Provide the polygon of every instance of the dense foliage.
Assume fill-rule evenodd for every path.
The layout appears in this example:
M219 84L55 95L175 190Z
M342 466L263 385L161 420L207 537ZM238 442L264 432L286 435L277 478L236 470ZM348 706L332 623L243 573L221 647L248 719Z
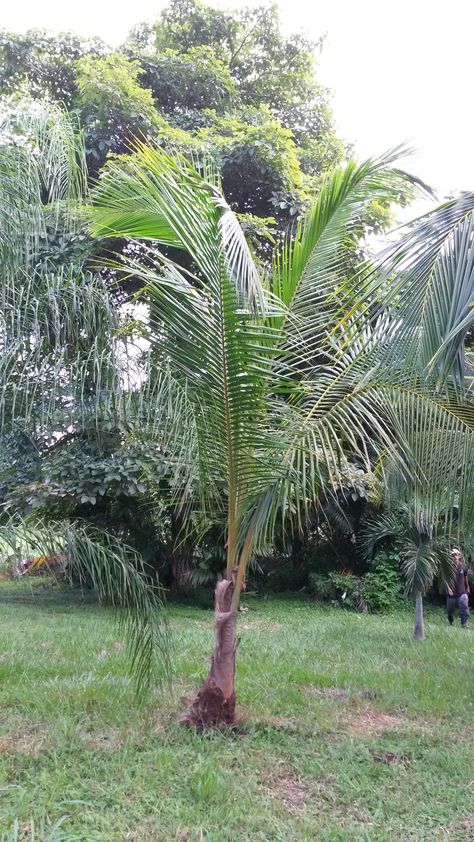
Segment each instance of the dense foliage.
M153 25L137 26L120 50L113 52L99 40L85 41L69 34L56 36L34 30L22 35L4 32L0 40L0 95L14 94L22 87L38 98L47 95L77 112L84 130L89 173L96 176L108 153L126 152L133 137L147 138L194 155L196 159L210 155L220 170L225 194L236 210L263 218L274 217L281 227L305 205L318 185L321 174L343 159L344 145L336 135L327 90L318 83L315 73L315 45L300 36L286 36L281 32L276 7L243 8L232 12L218 11L195 0L172 0Z

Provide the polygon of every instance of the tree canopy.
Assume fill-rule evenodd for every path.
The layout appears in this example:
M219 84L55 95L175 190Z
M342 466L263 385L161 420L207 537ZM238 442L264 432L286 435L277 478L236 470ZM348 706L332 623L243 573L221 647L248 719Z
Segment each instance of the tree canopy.
M263 218L275 217L281 227L305 207L318 186L321 175L344 157L345 149L334 128L329 92L317 81L315 52L318 46L301 37L282 33L276 6L245 7L231 12L217 10L195 0L172 0L154 24L135 27L120 50L112 51L97 39L86 41L69 34L55 36L35 29L23 35L3 32L0 39L0 96L11 95L21 89L36 97L47 96L77 112L84 130L89 173L96 177L108 154L126 152L133 138L149 139L192 156L195 162L204 157L212 157L221 174L224 191L235 211Z

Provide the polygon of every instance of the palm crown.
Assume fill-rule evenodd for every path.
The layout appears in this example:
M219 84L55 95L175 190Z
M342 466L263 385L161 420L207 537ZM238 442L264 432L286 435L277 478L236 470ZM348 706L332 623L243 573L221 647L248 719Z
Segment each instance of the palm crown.
M346 239L366 205L377 196L395 196L405 188L409 177L393 168L393 156L358 166L352 164L328 177L315 204L275 257L270 272L265 273L254 263L236 219L214 186L182 160L175 160L160 150L139 145L131 156L111 163L98 188L92 222L95 235L137 238L187 251L194 261L192 273L155 250L147 264L129 260L126 270L142 278L150 305L150 343L160 349L161 368L152 376L153 400L147 378L147 399L140 402L164 450L172 457L176 486L184 494L189 485L183 479L193 474L206 511L223 510L227 517L228 574L250 545L270 540L277 516L299 524L306 510L337 478L337 471L348 457L368 465L397 452L402 468L430 481L432 505L450 487L459 490L459 446L471 458L473 415L461 374L460 354L471 313L466 308L466 287L457 294L458 318L445 315L442 306L450 286L460 284L455 255L461 249L464 231L472 224L472 195L450 204L421 226L430 232L413 257L412 232L378 262L347 276Z

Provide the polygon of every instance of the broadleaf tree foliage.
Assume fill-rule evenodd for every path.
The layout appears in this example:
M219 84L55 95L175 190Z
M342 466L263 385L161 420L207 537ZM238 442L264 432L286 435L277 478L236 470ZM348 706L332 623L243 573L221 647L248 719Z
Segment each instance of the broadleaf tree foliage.
M172 0L154 24L135 27L120 50L113 51L98 39L82 40L71 34L54 36L36 29L21 35L7 32L0 33L0 96L9 96L25 89L36 98L48 97L78 114L84 131L89 174L96 176L109 153L126 153L133 138L152 139L171 149L212 157L221 174L225 193L234 210L264 219L274 218L277 228L283 228L309 201L323 173L345 156L344 144L335 132L329 93L317 80L315 54L318 46L299 36L285 36L281 31L276 7L260 7L221 12L194 0ZM383 222L386 213L381 206L373 215L374 221ZM253 230L259 231L259 222L252 222Z

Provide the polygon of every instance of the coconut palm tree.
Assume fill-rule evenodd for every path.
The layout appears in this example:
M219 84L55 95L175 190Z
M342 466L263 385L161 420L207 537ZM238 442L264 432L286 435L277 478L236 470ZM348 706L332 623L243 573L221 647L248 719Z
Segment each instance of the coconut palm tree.
M467 325L438 337L430 329L437 318L429 298L439 260L474 209L473 195L448 204L391 248L381 259L347 276L347 243L369 201L381 196L396 199L410 180L395 167L395 153L360 165L352 162L327 177L311 210L290 234L268 270L254 262L237 221L209 173L205 179L185 161L138 143L131 155L112 161L100 180L91 217L93 235L149 243L148 250L117 267L142 282L141 296L149 303L149 361L140 387L124 396L121 407L129 435L149 437L150 447L159 446L171 468L175 504L183 510L197 493L203 517L222 524L228 564L216 586L215 645L210 672L183 721L200 726L234 722L237 611L251 553L271 543L277 522L292 530L300 529L310 508L330 492L349 457L370 468L391 459L428 494L428 508L435 506L438 498L463 494L462 509L468 513L474 493L462 476L474 462L474 412L465 385L451 380L454 349ZM188 253L187 269L172 259L177 250Z

